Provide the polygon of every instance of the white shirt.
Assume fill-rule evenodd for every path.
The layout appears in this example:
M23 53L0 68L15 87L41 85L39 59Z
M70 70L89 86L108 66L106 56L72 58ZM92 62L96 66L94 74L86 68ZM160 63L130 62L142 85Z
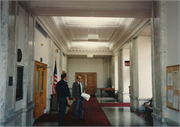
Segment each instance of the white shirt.
M82 86L81 82L77 81L79 86L80 83L81 93L83 93Z

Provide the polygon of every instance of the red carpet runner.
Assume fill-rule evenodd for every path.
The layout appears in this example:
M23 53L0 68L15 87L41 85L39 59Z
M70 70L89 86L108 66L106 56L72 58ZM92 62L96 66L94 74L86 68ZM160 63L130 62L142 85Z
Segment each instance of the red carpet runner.
M100 104L98 102L96 98L95 97L91 97L89 101L84 100L84 117L86 120L87 121L82 121L72 122L73 118L73 103L70 108L71 108L71 110L69 109L67 113L66 115L65 113L65 120L64 118L65 124L66 122L68 126L111 126L111 125L102 109ZM43 115L39 117L36 121L37 122L58 122L58 114L43 114Z
M66 122L68 126L111 126L111 125L102 109L100 105L95 97L91 97L89 101L84 100L84 117L86 120L87 121L82 121L72 122L73 116L73 111L70 110L68 110L67 114L65 116L65 124ZM71 109L73 110L73 106L72 104Z
M103 107L130 107L130 103L100 103L100 106Z

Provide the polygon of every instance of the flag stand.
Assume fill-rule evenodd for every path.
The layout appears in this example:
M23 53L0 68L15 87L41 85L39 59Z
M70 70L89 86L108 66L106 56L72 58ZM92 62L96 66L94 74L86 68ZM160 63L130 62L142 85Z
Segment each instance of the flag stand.
M53 75L54 79L53 80L52 91L51 98L50 111L58 111L58 104L57 100L56 87L58 80L57 74L57 70L56 63L57 57L55 57L55 63Z

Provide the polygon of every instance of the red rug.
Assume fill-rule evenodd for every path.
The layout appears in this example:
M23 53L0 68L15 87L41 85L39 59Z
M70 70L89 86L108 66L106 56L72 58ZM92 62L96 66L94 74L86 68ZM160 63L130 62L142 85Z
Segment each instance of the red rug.
M130 103L99 103L101 107L130 107Z
M87 121L82 121L72 122L73 118L73 103L70 108L71 108L71 110L69 109L67 113L66 115L65 113L65 120L64 118L65 124L66 122L68 126L111 126L111 125L102 109L100 104L98 102L96 98L95 97L91 97L89 101L84 100L84 117L86 120ZM58 122L58 114L43 114L43 115L39 117L36 121L37 122Z
M87 121L82 121L72 122L73 118L73 112L74 111L68 110L67 114L65 116L65 124L66 122L68 126L111 126L111 125L102 109L100 105L95 97L91 97L89 101L84 100L84 117L86 120ZM73 110L73 105L72 103L71 108Z

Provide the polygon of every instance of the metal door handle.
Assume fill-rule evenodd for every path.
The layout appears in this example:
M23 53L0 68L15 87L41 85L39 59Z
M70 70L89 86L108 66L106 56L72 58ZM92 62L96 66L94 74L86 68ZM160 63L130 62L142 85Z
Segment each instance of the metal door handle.
M42 93L41 91L39 96L43 95L42 94Z

